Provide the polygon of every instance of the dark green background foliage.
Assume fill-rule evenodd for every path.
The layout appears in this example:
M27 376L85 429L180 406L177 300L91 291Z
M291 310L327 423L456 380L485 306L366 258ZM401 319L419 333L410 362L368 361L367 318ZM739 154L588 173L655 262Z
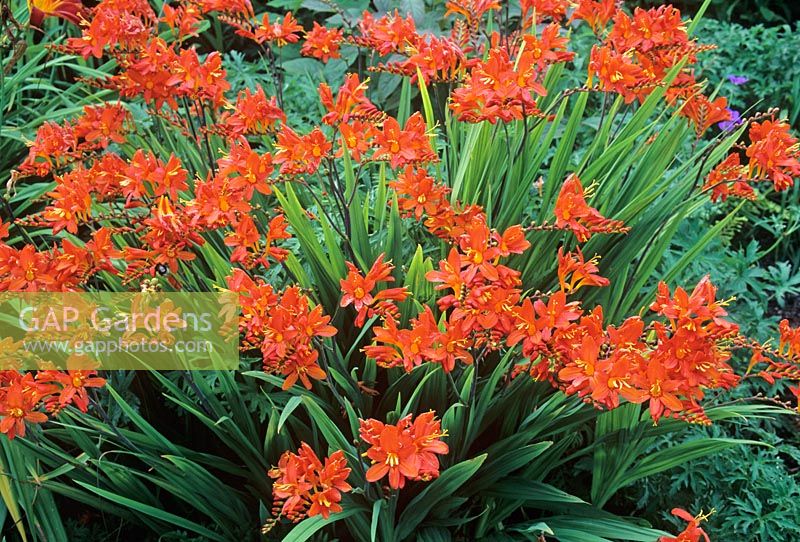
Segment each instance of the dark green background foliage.
M702 55L700 59L701 75L714 82L724 82L719 92L728 98L730 104L735 110L744 111L752 108L763 110L769 107L778 107L795 127L800 111L800 23L766 26L762 24L746 27L739 24L708 19L701 22L699 34L704 42L716 45L717 49L711 53ZM745 84L736 85L727 80L728 75L746 76L748 80Z

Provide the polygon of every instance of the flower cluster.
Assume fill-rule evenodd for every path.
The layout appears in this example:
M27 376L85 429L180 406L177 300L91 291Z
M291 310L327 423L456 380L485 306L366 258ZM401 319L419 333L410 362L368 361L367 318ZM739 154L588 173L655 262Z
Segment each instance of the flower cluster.
M630 230L621 221L608 219L602 216L597 209L589 206L585 198L585 192L581 182L577 175L571 174L565 181L562 186L555 205L556 227L569 230L576 236L579 242L587 242L594 233L626 233Z
M441 430L440 423L433 412L426 412L412 419L412 415L406 416L393 425L384 423L374 419L361 420L359 430L360 438L370 446L364 455L372 461L372 466L367 470L366 479L371 482L377 482L388 475L389 485L392 489L400 489L404 487L407 479L428 481L439 477L439 459L435 456L449 453L448 445L440 439L447 434Z
M275 480L273 484L273 516L278 517L284 516L295 523L306 517L312 517L318 515L328 518L331 514L342 510L340 503L343 493L349 492L352 488L346 481L350 473L344 454L340 449L321 461L309 445L302 442L296 454L289 451L284 452L279 461L278 465L269 471L269 476Z
M66 239L61 240L60 244L39 252L34 245L28 244L21 248L16 248L0 241L0 291L34 292L39 291L76 291L81 289L81 285L101 271L115 272L113 262L121 256L121 252L114 248L110 230L102 228L94 232L82 247ZM0 240L8 236L8 225L3 225L0 229Z
M14 370L1 370L0 375L0 414L3 418L0 422L0 431L11 440L17 436L24 437L26 433L26 424L41 424L48 420L48 414L57 415L59 411L72 404L85 413L88 409L89 400L86 388L97 388L105 385L105 379L96 376L96 371L78 370L61 371L51 370L24 373ZM4 343L5 347L12 346Z
M452 246L447 259L439 261L439 270L426 273L427 280L436 284L436 290L453 292L439 298L437 303L440 310L449 311L446 319L438 322L429 306L411 321L410 329L400 329L392 315L385 315L382 327L374 329L376 344L365 347L364 352L383 366L390 367L402 365L408 372L425 361L440 363L446 372L453 371L457 361L469 364L474 361L470 349L482 349L484 353L499 348L498 336L508 333L512 324L507 310L521 298L520 273L499 262L513 254L522 254L530 245L521 226L512 226L501 233L489 227L481 207L474 206L461 209L445 199L446 190L423 170L406 168L392 185L397 192L401 207L406 213L420 218L425 215L424 223L430 232L448 241Z
M730 196L752 199L756 196L751 181L766 181L772 183L776 191L782 191L792 187L794 183L794 178L800 176L800 149L797 138L791 135L788 123L782 121L766 120L762 122L752 122L749 131L750 144L744 149L744 156L747 161L743 164L741 155L738 151L730 154L709 173L706 179L704 190L710 190L712 200L725 199Z
M324 379L327 373L318 365L319 353L314 343L320 339L336 335L337 329L328 324L330 317L324 314L321 306L312 304L309 298L296 286L290 287L279 294L261 279L254 279L241 270L237 268L227 282L230 290L239 293L242 312L240 327L247 343L243 348L251 347L261 349L265 371L285 376L283 388L288 389L299 380L307 388L311 388L311 379Z
M30 175L45 176L63 166L79 160L86 153L105 148L111 143L123 143L130 128L130 115L124 105L108 103L96 106L85 106L83 114L75 119L74 123L66 122L62 124L46 122L38 129L34 140L30 145L27 159L19 166L16 176Z
M712 100L702 94L702 87L696 80L692 72L685 66L668 82L667 76L682 63L691 64L696 61L695 54L706 49L689 38L679 10L671 6L660 6L649 10L636 8L632 16L619 9L613 16L613 23L602 44L593 46L589 66L589 78L590 84L596 76L600 90L621 95L627 104L636 100L643 101L657 87L668 83L667 96L670 103L681 102L680 114L693 121L698 137L716 123L730 119L726 98L720 97ZM607 21L610 10L609 3L582 2L577 11L577 18L586 19L596 31Z
M570 61L575 55L566 50L568 38L560 36L561 26L555 22L543 28L541 36L525 34L516 54L512 57L509 51L498 44L490 49L487 59L471 68L464 84L453 91L451 107L459 120L470 122L488 121L495 124L498 120L506 122L540 113L534 95L544 96L547 92L541 83L549 65Z

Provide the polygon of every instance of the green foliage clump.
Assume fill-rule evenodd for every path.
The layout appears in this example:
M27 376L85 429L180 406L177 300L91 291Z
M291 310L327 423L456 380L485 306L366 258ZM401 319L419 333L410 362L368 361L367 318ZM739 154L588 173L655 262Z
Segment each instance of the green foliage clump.
M800 22L797 27L786 24L778 26L765 26L761 24L750 27L705 18L700 24L698 32L706 42L715 44L718 48L711 54L702 56L699 60L701 73L712 82L724 81L721 91L733 108L742 111L753 108L778 107L787 115L792 124L796 125L800 110ZM728 75L744 76L748 78L747 83L736 85L726 80Z

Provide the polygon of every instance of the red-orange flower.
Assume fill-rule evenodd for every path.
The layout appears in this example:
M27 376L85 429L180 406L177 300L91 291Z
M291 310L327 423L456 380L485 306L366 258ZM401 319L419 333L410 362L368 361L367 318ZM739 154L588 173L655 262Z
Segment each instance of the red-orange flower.
M791 135L788 123L767 120L761 123L755 122L751 124L749 135L752 143L747 147L746 154L750 160L749 164L751 175L765 176L772 180L776 191L784 190L793 186L794 178L800 176L800 152L797 139Z
M617 0L578 0L578 5L572 14L570 20L585 20L591 27L595 34L601 32L617 12Z
M707 542L711 541L703 529L699 526L701 521L705 520L707 516L700 515L695 517L683 509L677 508L673 508L672 514L688 523L685 529L675 537L667 536L663 536L659 538L659 542L700 542L701 538Z
M710 127L720 122L727 121L731 119L730 111L727 107L727 99L724 97L718 97L712 101L702 94L696 94L687 99L679 112L694 123L696 132L698 137L704 133Z
M579 178L575 174L571 174L563 184L555 205L556 226L563 229L569 229L575 234L579 242L587 242L593 233L624 233L629 230L622 222L605 218L594 208L587 204L583 187Z
M608 46L600 46L594 45L591 52L589 66L589 80L592 81L593 77L597 75L601 90L615 92L625 97L626 104L632 102L636 97L634 90L642 81L642 68L633 62L631 55L618 53Z
M440 422L436 420L433 412L427 412L413 420L410 414L394 425L388 425L374 419L360 420L360 436L370 447L365 454L374 464L366 472L366 479L371 482L376 482L388 475L390 488L395 489L404 488L407 479L428 481L439 476L439 463L436 455L448 454L448 446L440 439L447 434L441 430Z
M240 326L246 333L247 342L261 349L265 371L286 376L282 389L288 389L299 380L306 388L311 389L311 379L322 380L327 374L318 364L319 354L315 344L318 340L335 335L338 330L329 324L330 316L324 315L321 306L316 306L295 286L288 288L279 296L260 279L254 281L238 269L227 281L231 290L239 292L242 298L243 314Z
M377 160L384 159L388 160L393 169L408 164L434 160L436 156L431 148L429 139L426 133L425 121L419 112L415 112L407 121L402 130L396 118L387 117L383 124L382 129L377 132L375 136L376 149L373 158Z
M343 511L340 503L343 493L349 492L352 488L346 480L350 473L343 451L339 450L333 453L322 462L307 443L302 442L296 454L286 450L282 455L277 466L269 470L268 475L274 479L273 488L274 507L278 515L282 515L295 522L299 521L305 517L320 515L327 519L332 513Z
M343 31L340 29L330 29L320 25L315 20L312 30L306 32L305 41L301 49L301 54L319 59L324 62L334 58L340 58L340 44L343 39Z
M448 8L444 15L458 14L466 18L469 25L474 25L478 23L488 11L501 9L499 0L449 0L444 7Z
M389 262L383 262L384 254L380 254L368 272L364 276L351 262L347 262L348 276L340 281L343 294L339 306L344 307L352 305L357 312L355 325L359 327L363 326L366 318L375 315L396 315L398 310L394 302L404 300L409 294L405 287L384 289L373 295L373 291L380 282L392 282L395 278L390 274L395 267Z
M4 416L0 423L0 432L5 433L10 440L17 436L24 437L26 432L25 422L38 424L46 422L48 418L45 413L36 411L39 396L35 387L28 382L27 386L22 379L17 379L2 390L2 397L0 397L0 415Z
M308 134L300 136L289 127L284 127L282 131L278 133L276 145L277 152L274 158L275 163L281 164L280 173L294 174L303 173L311 174L315 172L324 158L328 156L332 148L331 142L327 140L320 128L315 128Z
M125 107L120 104L107 104L99 106L85 106L83 115L78 120L75 126L75 137L83 139L87 142L94 143L103 148L107 147L111 142L118 143L125 142L126 125L130 120L130 115Z
M733 153L720 163L707 175L703 190L706 191L711 191L711 200L716 201L720 199L724 201L730 196L740 197L746 199L755 199L756 195L754 188L749 183L748 169L746 165L740 165L740 153Z
M348 74L344 82L337 92L335 100L331 88L324 82L319 85L318 90L321 103L328 112L322 118L322 122L329 125L335 125L341 122L349 122L353 116L361 120L376 118L381 118L383 114L379 112L366 95L368 79L362 82L356 74Z
M41 382L58 384L60 388L57 400L58 404L62 406L69 404L73 404L85 413L88 408L88 399L87 388L95 388L102 387L106 384L106 379L96 376L98 371L90 370L69 370L68 372L52 371L43 371L37 374L36 379Z
M397 175L397 179L390 182L390 186L398 192L398 202L401 212L405 215L413 215L418 221L423 214L436 215L445 207L449 207L449 202L445 199L450 190L443 184L439 183L422 168L416 168L410 165Z
M596 286L601 287L608 286L610 281L598 274L599 270L597 264L600 257L596 255L586 262L580 248L576 248L576 253L568 252L564 255L563 247L559 247L558 256L558 276L561 290L567 293L571 293L579 289L584 286ZM572 275L569 281L566 280L568 275Z
M234 105L232 111L225 112L220 118L219 125L224 132L233 137L248 134L262 134L271 130L280 122L286 123L286 117L283 111L279 108L275 97L266 98L263 87L259 86L254 93L247 89L240 92Z

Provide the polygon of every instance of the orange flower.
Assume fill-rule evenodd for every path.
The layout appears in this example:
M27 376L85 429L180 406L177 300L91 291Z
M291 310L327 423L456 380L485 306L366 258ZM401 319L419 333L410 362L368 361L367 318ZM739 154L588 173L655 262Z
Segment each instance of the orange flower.
M474 67L464 85L453 91L451 108L460 120L468 122L479 122L485 120L495 124L498 120L505 122L522 119L526 115L538 114L539 111L533 94L545 95L546 91L538 80L541 71L537 66L545 66L549 60L560 58L558 54L548 55L545 50L551 45L556 48L560 47L561 42L550 43L555 36L547 34L551 39L546 43L535 40L526 42L526 49L518 59L512 59L504 48L494 47L490 50L487 60Z
M413 215L418 221L424 214L431 215L437 215L443 207L449 207L449 202L445 199L450 190L429 175L425 169L409 165L401 172L397 174L397 179L390 182L390 186L398 193L398 204L402 213L406 216Z
M571 16L570 21L575 20L585 20L596 34L601 32L617 12L617 0L578 0L578 5Z
M568 252L563 254L563 247L559 247L558 254L558 274L561 290L567 293L572 293L584 286L593 286L604 287L610 284L609 280L597 274L599 271L597 264L600 257L596 255L586 262L580 248L576 248L576 253ZM571 280L567 283L566 277L571 274Z
M447 9L445 17L452 14L457 14L466 18L468 25L472 26L478 23L489 10L500 10L500 4L498 0L449 0L445 6Z
M75 137L83 139L87 142L95 144L102 148L106 148L111 142L122 143L126 142L125 134L127 130L126 124L130 121L130 115L125 107L120 104L107 104L99 106L85 106L83 115L78 120L75 126Z
M623 396L630 401L636 403L649 402L649 410L652 418L656 423L665 413L674 412L681 412L684 408L684 404L678 397L678 393L681 387L681 382L671 377L660 360L650 360L645 371L635 375L633 381L636 387L622 390Z
M367 456L373 463L366 473L367 482L375 482L389 474L389 485L395 490L404 487L406 478L413 479L419 477L419 464L413 439L409 432L404 432L398 426L389 425L379 429L379 438L367 452Z
M704 133L707 129L716 124L723 121L727 121L731 119L730 111L727 107L727 99L724 97L719 97L712 101L702 94L696 94L686 100L679 113L693 122L695 126L696 133L698 137Z
M466 364L472 364L474 360L469 348L474 342L471 333L470 327L466 320L456 320L447 323L445 327L446 331L438 334L435 345L430 356L432 361L441 364L445 373L450 373L455 367L457 361L461 361Z
M413 17L409 14L404 18L400 16L397 9L392 13L388 13L375 21L372 14L366 11L363 13L358 25L362 35L358 40L359 44L375 49L381 55L402 52L407 45L415 43L421 39L416 29Z
M554 331L567 329L571 322L580 318L581 313L577 302L567 302L565 292L557 292L548 299L547 305L540 299L533 301L529 298L525 298L519 306L514 308L513 312L515 319L513 328L507 337L507 345L513 346L521 342L523 354L527 357L534 358L541 352L546 349L546 342L550 340Z
M596 74L599 80L600 89L604 91L613 91L623 96L626 103L630 103L636 98L635 87L643 82L642 68L633 62L630 55L617 53L611 47L594 45L591 51L589 66L589 78L590 84Z
M599 363L599 357L601 344L596 341L593 337L586 335L582 338L580 349L570 354L575 358L558 372L558 378L562 381L568 383L566 393L573 393L581 390L589 386L589 380L595 377L596 369Z
M382 327L374 329L374 342L385 344L365 346L362 351L370 358L375 359L378 364L384 367L392 367L402 364L407 372L411 372L415 366L421 365L425 361L433 360L433 349L440 332L430 307L426 305L422 313L416 318L411 320L411 329L398 329L395 320L392 316L387 316Z
M47 291L57 285L53 262L48 254L38 252L33 245L27 245L18 250L6 245L0 245L0 291Z
M405 416L395 425L388 425L374 419L360 420L360 438L371 446L364 455L372 461L373 465L367 470L366 479L370 482L376 482L388 475L390 488L399 489L405 487L406 479L427 481L439 476L439 462L436 455L443 455L449 452L448 446L440 439L447 434L441 431L440 422L436 420L433 411L421 415L412 422L412 415Z
M689 523L684 530L677 537L663 536L659 538L659 542L700 542L701 538L707 542L711 541L703 529L699 527L701 521L707 519L707 516L700 515L696 517L691 516L691 514L684 510L679 508L675 508L670 512L675 516Z
M346 307L352 305L358 314L354 324L359 327L363 326L366 318L377 314L385 316L396 314L398 310L394 302L404 300L409 293L405 287L384 289L373 296L372 292L380 282L391 282L395 280L391 275L394 266L389 262L383 262L384 254L380 254L366 275L362 276L358 269L351 262L346 262L348 273L347 277L340 280L343 295L340 301L340 307Z
M273 129L278 122L286 123L286 117L283 111L278 107L276 97L272 96L267 100L263 87L259 86L255 92L245 89L239 93L232 111L225 112L220 119L218 125L223 132L232 137L248 134L263 134Z
M794 185L794 177L800 176L800 150L798 150L798 140L790 134L790 128L788 123L767 120L761 123L755 122L751 124L749 135L751 142L746 151L746 155L750 159L749 166L751 175L765 176L772 180L776 191L782 191Z
M243 138L232 143L229 153L218 160L219 175L224 176L237 175L229 180L234 190L243 189L245 199L251 199L255 191L265 195L272 194L269 177L274 172L273 158L270 153L259 154L252 149L248 141Z
M527 34L523 36L524 48L518 58L518 72L523 76L519 81L520 86L528 87L543 95L543 89L532 79L536 74L529 68L535 66L539 72L544 72L549 65L571 61L574 57L575 53L567 51L567 46L569 42L569 38L560 35L562 28L559 23L552 23L542 29L541 36Z
M376 133L376 129L372 123L358 120L351 120L350 123L344 123L339 124L339 129L341 136L342 147L338 150L336 156L339 157L343 156L344 149L345 147L353 161L360 162L362 158L372 147L372 141Z
M26 432L25 422L40 424L45 422L49 419L45 413L35 411L39 398L35 387L28 385L24 385L21 379L14 380L3 390L3 394L0 400L0 415L4 416L0 423L0 432L5 433L11 441L16 436L24 437Z
M67 121L62 125L50 122L46 122L37 129L35 140L30 145L28 156L21 166L20 171L33 175L44 176L50 173L51 169L61 165L75 156L77 148L77 141L73 127Z
M43 218L51 224L53 235L64 229L76 235L79 226L89 221L93 202L91 194L92 185L85 181L88 176L83 168L79 167L62 176L55 176L56 189L46 194L52 199L53 203L44 210Z
M199 29L199 25L202 20L203 14L198 5L191 3L178 4L174 7L168 4L162 5L163 15L160 20L165 23L173 31L177 30L177 38L183 38L196 35Z
M792 328L789 324L789 320L784 319L779 322L780 341L779 346L781 350L785 351L789 357L796 357L800 356L800 328Z
M322 462L307 443L302 442L296 454L286 450L282 455L277 466L268 471L269 476L274 479L273 488L274 507L277 511L276 515L283 515L296 523L305 517L320 515L327 519L332 513L343 511L340 503L343 493L349 492L352 488L346 480L352 470L347 467L347 461L342 450L336 451Z
M530 12L534 12L537 18L544 17L548 17L555 20L564 18L567 10L570 4L569 0L521 0L520 4L523 14L527 14Z
M88 24L82 27L82 36L77 38L68 38L66 42L69 49L85 58L91 56L101 58L107 46L121 51L131 51L144 47L147 41L152 38L157 22L156 16L149 4L144 0L103 0L91 10L91 17L87 16Z
M68 372L52 371L42 371L36 375L36 381L47 383L52 383L60 385L60 390L57 401L60 407L70 404L75 404L82 412L86 412L88 408L88 399L87 388L92 388L103 387L107 381L103 378L97 377L97 371L91 370L69 370Z
M318 90L321 102L328 112L322 117L322 122L332 126L342 122L349 122L352 117L366 119L383 116L366 96L369 79L361 82L357 74L348 74L343 84L338 90L335 101L330 87L324 82L319 85Z
M421 73L423 79L426 83L435 82L451 82L459 80L469 66L475 64L474 60L468 59L466 54L459 44L449 37L427 34L423 37L419 36L407 45L405 53L409 56L406 60L398 62L390 62L384 65L379 65L376 69L404 75L410 77L412 83L416 83L417 78Z
M435 160L436 156L430 146L429 138L426 134L426 127L424 119L419 112L415 112L406 122L405 126L401 129L399 124L395 118L389 116L383 123L382 129L377 132L375 136L376 149L372 157L377 160L387 159L393 169L404 165Z
M749 179L748 174L747 167L740 164L740 155L737 153L732 153L712 170L707 176L703 189L705 191L711 191L711 200L716 201L720 199L724 202L728 196L733 196L753 200L756 196L754 188L748 182Z
M306 32L305 36L306 40L301 49L301 54L319 59L323 62L326 62L332 58L341 58L339 48L343 38L343 31L340 29L330 29L320 25L314 21L312 30Z
M288 389L300 380L307 389L311 389L310 378L318 380L326 378L326 373L317 363L319 353L314 346L314 341L322 338L334 336L338 330L328 324L330 316L324 315L320 306L311 306L310 300L300 292L298 286L286 289L270 312L261 331L263 337L261 348L265 370L286 376L282 389Z
M269 14L265 13L262 18L260 24L254 27L248 24L244 26L235 25L237 28L236 33L241 36L248 38L260 44L267 42L273 42L277 47L282 47L290 43L296 43L300 38L299 32L303 31L303 27L299 25L291 12L287 12L282 21L279 19L274 23L270 23Z
M282 20L276 21L271 28L271 32L270 41L274 41L279 47L285 46L289 43L296 43L300 39L299 32L304 30L297 22L292 13L288 11Z
M284 127L282 131L278 133L275 147L277 152L274 158L275 163L281 164L280 173L293 174L305 173L312 174L317 170L322 160L329 155L332 145L318 127L306 135L300 136L289 127Z
M558 196L555 206L556 224L558 228L571 230L576 236L579 242L587 242L593 233L625 233L629 230L621 221L606 219L594 208L589 206L585 200L583 187L579 178L575 174L571 174L564 183Z

